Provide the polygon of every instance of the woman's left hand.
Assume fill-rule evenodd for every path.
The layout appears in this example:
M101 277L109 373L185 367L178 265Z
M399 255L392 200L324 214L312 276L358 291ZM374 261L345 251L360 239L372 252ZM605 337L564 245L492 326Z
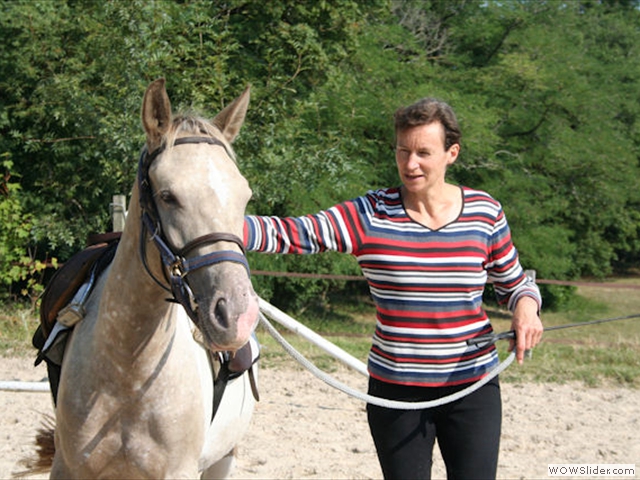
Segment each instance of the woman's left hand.
M522 364L524 357L526 351L531 349L539 343L542 337L543 327L541 320L538 314L538 304L532 297L524 296L519 299L514 312L511 327L515 332L516 336L515 340L511 340L509 350L511 352L515 346L516 350L516 358L519 364Z

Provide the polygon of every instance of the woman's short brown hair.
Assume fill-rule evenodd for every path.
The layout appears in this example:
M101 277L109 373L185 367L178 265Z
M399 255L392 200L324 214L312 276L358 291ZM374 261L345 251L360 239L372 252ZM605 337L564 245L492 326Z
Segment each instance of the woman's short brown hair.
M460 143L461 133L455 114L450 106L445 102L432 98L424 98L410 105L400 108L394 113L395 129L396 135L413 127L430 124L434 122L440 122L443 127L445 135L444 141L445 151L448 151L452 145Z

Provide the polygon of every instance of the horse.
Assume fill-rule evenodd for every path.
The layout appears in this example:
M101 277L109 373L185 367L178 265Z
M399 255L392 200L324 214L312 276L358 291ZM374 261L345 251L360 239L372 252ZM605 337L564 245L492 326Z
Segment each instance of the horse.
M215 365L208 352L236 352L248 342L256 326L259 314L258 299L251 285L242 239L244 212L252 192L238 168L231 145L244 122L250 95L249 87L210 122L199 117L173 114L163 78L149 84L142 103L142 123L146 137L124 229L111 265L98 279L85 305L85 317L75 325L66 344L55 411L55 449L50 478L218 478L228 476L234 465L234 448L248 429L255 402L247 372L229 382L212 421Z

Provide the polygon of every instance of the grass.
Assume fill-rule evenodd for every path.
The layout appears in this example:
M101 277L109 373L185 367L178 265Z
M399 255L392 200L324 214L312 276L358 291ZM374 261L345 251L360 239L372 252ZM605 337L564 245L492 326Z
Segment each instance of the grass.
M20 356L35 355L35 351L31 344L31 338L39 323L39 321L33 310L24 306L13 304L0 304L0 354L5 357L12 356Z
M533 381L563 383L571 381L578 381L590 386L598 386L610 384L640 388L640 318L547 332L539 346L534 350L532 359L521 366L512 366L501 377L507 381ZM543 313L543 323L547 326L640 314L640 295L636 290L615 288L578 287L577 296L567 312ZM612 281L612 284L631 284L640 285L640 278L636 279L625 278ZM493 321L495 329L499 331L508 329L508 320ZM506 345L500 345L502 351Z
M544 382L563 383L577 381L589 386L616 385L640 389L640 318L622 321L549 332L545 334L542 342L534 351L532 357L521 366L514 364L500 376L504 382ZM365 363L375 325L375 310L370 300L361 298L334 299L329 309L306 311L293 317ZM640 312L640 295L636 290L594 287L579 287L574 301L565 312L543 312L543 323L548 326L635 314ZM30 337L38 324L36 314L25 308L0 306L0 355L7 356L34 355ZM312 344L272 322L292 345L324 371L336 371L340 363ZM262 345L261 365L266 368L296 365L283 348L260 326L257 334ZM491 307L486 307L497 332L509 330L511 320L507 312ZM613 280L611 283L640 284L640 278ZM497 343L501 356L505 356L508 343L504 341Z

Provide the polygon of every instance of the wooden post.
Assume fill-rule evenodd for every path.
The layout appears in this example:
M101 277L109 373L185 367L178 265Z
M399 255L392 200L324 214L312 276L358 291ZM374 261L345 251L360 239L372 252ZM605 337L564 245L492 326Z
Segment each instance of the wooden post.
M112 216L113 232L119 232L123 231L125 223L127 210L126 209L126 195L113 195L112 208Z

